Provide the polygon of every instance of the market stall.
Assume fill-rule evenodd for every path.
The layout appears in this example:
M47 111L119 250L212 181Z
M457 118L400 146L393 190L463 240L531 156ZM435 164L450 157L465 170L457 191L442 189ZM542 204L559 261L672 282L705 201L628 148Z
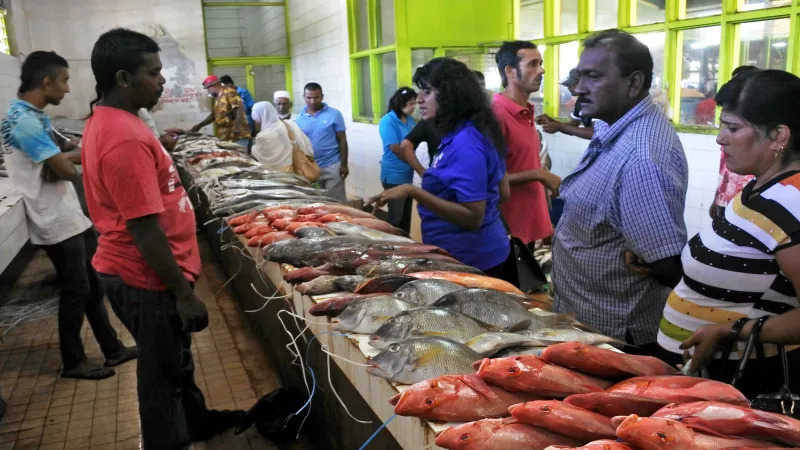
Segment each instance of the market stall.
M506 283L459 264L440 249L413 242L367 214L336 203L293 176L265 171L232 149L222 151L201 136L179 145L176 158L212 247L228 273L241 306L286 385L311 399L299 416L309 415L303 428L319 448L449 448L478 449L507 448L511 443L542 449L551 445L612 450L662 447L645 445L641 437L654 430L665 435L664 445L680 438L691 448L757 447L800 444L800 423L772 414L768 419L785 423L781 434L750 421L737 432L713 419L751 414L746 398L729 384L679 375L676 369L654 358L628 355L607 344L624 344L581 325L574 318L548 313L540 297L524 294ZM690 424L695 417L702 425L675 425L677 418ZM713 447L692 446L711 438ZM269 186L268 194L255 188Z

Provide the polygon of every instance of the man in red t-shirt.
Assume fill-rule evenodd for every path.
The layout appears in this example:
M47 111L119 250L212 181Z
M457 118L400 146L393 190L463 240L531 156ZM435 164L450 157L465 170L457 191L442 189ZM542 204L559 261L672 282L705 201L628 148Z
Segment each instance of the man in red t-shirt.
M556 197L561 182L560 178L543 168L540 159L540 141L534 122L534 106L528 102L529 95L539 90L544 72L541 53L533 43L526 41L505 42L496 53L496 62L505 88L503 94L495 94L492 105L495 114L501 125L507 145L506 163L507 167L507 178L511 187L511 198L501 205L501 210L509 226L512 235L529 244L552 235L553 231L550 219L545 189L546 186Z
M84 181L88 208L100 236L93 264L110 299L125 310L126 324L140 348L137 372L139 408L144 449L186 449L191 441L205 440L213 433L234 425L241 413L206 410L203 395L194 383L190 333L203 330L208 324L208 311L192 290L201 270L193 209L169 155L138 115L139 108L152 108L158 102L164 83L158 45L150 37L128 30L116 29L103 34L94 46L91 63L101 101L95 106L84 131L83 147Z

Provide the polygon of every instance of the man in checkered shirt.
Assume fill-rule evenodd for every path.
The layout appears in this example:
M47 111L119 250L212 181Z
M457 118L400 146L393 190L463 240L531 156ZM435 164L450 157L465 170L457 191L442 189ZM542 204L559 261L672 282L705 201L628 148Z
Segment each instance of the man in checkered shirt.
M688 168L684 151L671 123L649 96L653 71L653 60L648 48L630 34L617 30L608 30L588 37L578 67L581 77L575 89L584 114L596 120L594 135L577 168L563 182L560 193L566 205L556 230L553 254L553 280L556 292L555 309L559 312L574 312L580 321L606 334L639 346L639 351L646 354L658 354L656 338L662 311L668 295L682 275L680 255L687 238L683 216L688 178Z

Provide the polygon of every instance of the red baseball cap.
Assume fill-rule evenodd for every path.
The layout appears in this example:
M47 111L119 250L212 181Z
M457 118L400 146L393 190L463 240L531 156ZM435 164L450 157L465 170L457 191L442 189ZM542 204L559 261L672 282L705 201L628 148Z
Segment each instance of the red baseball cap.
M209 75L204 79L202 84L205 89L220 82L220 80L218 76L214 75Z

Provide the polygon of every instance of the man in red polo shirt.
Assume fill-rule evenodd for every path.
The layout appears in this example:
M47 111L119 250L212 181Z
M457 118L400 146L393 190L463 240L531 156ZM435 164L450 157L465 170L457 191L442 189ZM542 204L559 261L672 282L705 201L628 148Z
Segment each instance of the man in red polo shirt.
M492 106L495 114L501 125L508 146L506 155L507 177L511 187L511 198L501 205L501 211L509 226L512 235L529 244L552 235L553 229L551 224L546 196L545 186L557 197L561 179L543 168L540 159L540 140L534 124L534 106L527 101L530 95L540 89L543 75L542 57L535 44L527 41L504 42L496 54L496 62L505 88L503 93L494 95Z

